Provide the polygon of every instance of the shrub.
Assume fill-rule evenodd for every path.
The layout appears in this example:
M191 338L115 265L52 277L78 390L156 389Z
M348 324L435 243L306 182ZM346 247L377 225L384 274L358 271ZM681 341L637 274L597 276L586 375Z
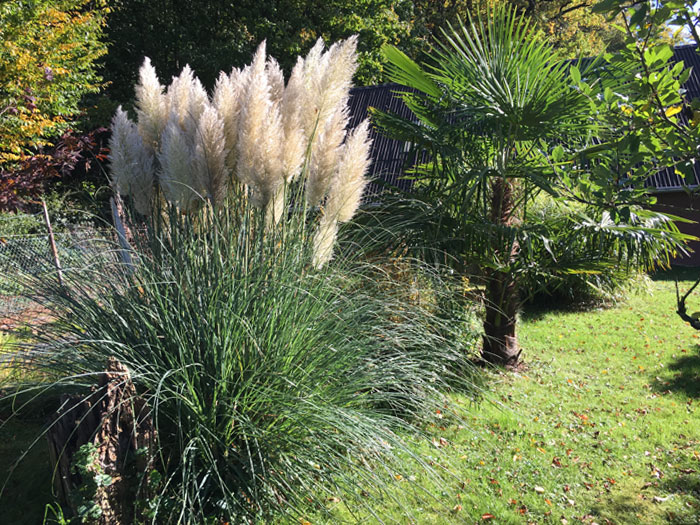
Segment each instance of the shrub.
M51 189L58 190L67 198L68 189L78 181L96 184L104 178L99 162L107 159L105 147L107 130L103 128L98 128L84 134L70 129L56 140L53 146L39 149L33 155L25 155L22 160L12 165L8 170L0 169L0 211L29 211L36 210L38 196L49 198Z
M21 159L28 149L46 145L49 137L58 135L66 129L68 120L78 113L81 95L98 91L101 80L96 71L95 61L106 52L106 45L100 41L105 6L102 1L93 2L86 0L40 0L29 2L13 0L0 5L0 26L2 33L0 46L0 163L13 163Z
M589 222L600 221L605 225L604 212L572 203L564 204L540 195L528 208L528 220L540 225L549 240L548 249L542 271L533 271L525 275L521 291L524 300L530 302L551 301L552 297L562 304L600 303L617 299L638 282L648 267L642 256L626 257L625 253L631 240L625 239L623 232L618 240L601 238L602 232L590 232L586 235L582 234L581 219L585 217ZM569 270L557 273L550 271L545 263L549 260ZM653 226L649 219L632 217L631 222L635 220ZM641 237L635 241L642 245L644 241Z

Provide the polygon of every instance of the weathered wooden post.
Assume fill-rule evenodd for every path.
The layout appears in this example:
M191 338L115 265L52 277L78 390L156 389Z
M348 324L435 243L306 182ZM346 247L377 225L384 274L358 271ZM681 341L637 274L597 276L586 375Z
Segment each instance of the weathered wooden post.
M50 248L52 252L53 260L55 268L56 266L58 281L60 286L63 286L63 280L62 269L60 263L59 255L57 249L51 225L48 209L44 199L42 197L41 201L43 209L44 218L48 233Z

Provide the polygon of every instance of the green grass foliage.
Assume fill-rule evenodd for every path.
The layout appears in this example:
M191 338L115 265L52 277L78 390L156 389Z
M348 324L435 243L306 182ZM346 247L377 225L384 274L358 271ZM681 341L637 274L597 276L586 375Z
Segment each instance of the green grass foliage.
M157 496L145 504L144 516L158 523L200 523L218 519L236 523L279 522L313 513L325 514L329 505L348 495L368 494L362 506L380 515L399 460L439 479L439 472L407 445L445 404L445 394L456 385L465 386L470 375L466 360L475 338L456 336L450 319L437 315L439 287L432 284L426 294L413 298L380 267L339 260L321 270L312 269L309 231L302 212L275 228L265 223L264 214L251 207L232 205L224 211L206 208L185 217L173 210L155 218L150 228L134 235L133 266L105 257L78 271L65 271L63 288L51 277L34 283L36 298L50 310L56 321L36 328L34 346L22 349L29 359L22 365L41 370L42 382L22 387L40 397L67 388L88 394L109 358L116 358L128 368L140 395L147 400L157 426L159 450L153 469L158 471ZM421 281L435 283L428 275Z

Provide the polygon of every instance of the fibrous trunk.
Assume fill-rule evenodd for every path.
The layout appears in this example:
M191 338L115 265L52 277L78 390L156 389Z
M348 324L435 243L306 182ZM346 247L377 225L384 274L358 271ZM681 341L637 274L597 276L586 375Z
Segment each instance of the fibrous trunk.
M516 283L509 274L497 272L492 272L488 277L486 298L482 358L487 361L495 364L511 366L517 364L520 353L516 332L516 321L518 306L518 300Z
M516 320L519 303L517 285L513 275L505 271L492 270L486 273L487 282L486 286L484 332L482 356L484 360L495 364L511 366L517 364L520 352L516 334ZM512 226L515 220L513 215L514 199L512 181L499 177L492 183L492 197L491 220L494 225L502 227ZM495 258L507 262L507 266L516 259L519 245L507 235L503 234L500 239L493 240L500 246L494 253Z
M55 469L54 483L59 499L76 517L81 515L79 505L86 507L95 505L98 515L91 523L98 525L125 525L137 522L140 517L135 510L135 498L149 499L148 486L138 478L149 469L155 453L156 433L150 411L143 399L136 394L136 390L125 367L114 359L110 359L97 385L89 396L65 395L47 434L51 462ZM77 470L74 461L79 450L86 444L94 445L94 457L85 465L82 476ZM91 487L83 476L104 474L109 477L109 481Z

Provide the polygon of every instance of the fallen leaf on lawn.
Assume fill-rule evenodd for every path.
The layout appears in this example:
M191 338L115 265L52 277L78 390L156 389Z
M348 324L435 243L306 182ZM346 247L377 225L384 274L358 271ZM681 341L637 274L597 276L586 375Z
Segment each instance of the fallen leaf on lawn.
M494 519L495 516L489 513L486 513L481 516L482 521L483 520L489 520Z
M458 504L454 506L452 510L455 514L456 513L462 510L462 505Z

